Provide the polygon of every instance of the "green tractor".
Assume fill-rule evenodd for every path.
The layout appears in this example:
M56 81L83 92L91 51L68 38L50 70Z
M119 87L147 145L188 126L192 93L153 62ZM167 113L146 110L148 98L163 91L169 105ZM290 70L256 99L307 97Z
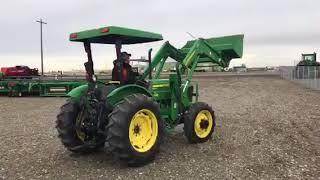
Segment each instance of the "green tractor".
M317 55L315 52L311 54L302 54L301 57L301 61L296 65L299 66L320 66L320 63L318 62L317 61Z
M227 67L232 58L241 58L243 45L243 35L237 35L206 39L200 39L189 41L180 50L174 47L167 41L151 59L151 48L148 53L148 66L142 74L137 74L134 83L127 84L122 79L123 60L120 56L122 45L152 42L163 40L162 35L138 30L119 27L111 26L90 30L70 34L70 41L83 42L88 61L85 64L88 83L72 90L66 103L61 107L61 111L57 116L56 126L59 138L67 149L76 153L84 153L91 152L99 148L104 147L116 157L130 165L140 165L151 161L159 151L166 130L172 129L183 122L185 135L190 143L199 143L206 142L211 136L214 130L216 117L213 109L207 104L203 102L198 102L198 84L192 81L193 74L198 64L211 62L223 67ZM98 80L94 72L91 47L91 43L108 44L115 45L117 60L117 70L120 80L104 82ZM161 73L165 63L169 57L176 60L176 72L164 77Z
M294 70L295 78L300 79L311 79L318 78L320 75L319 69L320 65L320 64L317 60L317 56L316 52L308 54L303 54L301 55L301 59Z

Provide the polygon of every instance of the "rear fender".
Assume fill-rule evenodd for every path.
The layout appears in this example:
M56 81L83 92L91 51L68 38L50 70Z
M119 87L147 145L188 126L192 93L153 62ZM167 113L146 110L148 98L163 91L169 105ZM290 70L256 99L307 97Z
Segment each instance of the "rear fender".
M82 85L75 88L70 91L67 95L73 99L77 101L78 99L79 101L81 97L86 96L88 88L88 84L84 84L86 85Z
M109 93L108 92L107 98L107 102L112 105L114 105L123 100L123 99L129 95L137 93L146 95L147 96L152 97L152 94L145 88L141 86L133 84L128 84L130 85L126 85L116 88ZM77 101L81 99L80 98L87 95L88 86L89 85L85 84L71 90L67 95L73 99Z
M133 94L143 94L147 96L152 97L152 94L145 88L141 86L133 84L128 84L130 85L125 85L115 89L109 94L108 94L107 98L107 102L113 105L115 105L121 101L126 97Z

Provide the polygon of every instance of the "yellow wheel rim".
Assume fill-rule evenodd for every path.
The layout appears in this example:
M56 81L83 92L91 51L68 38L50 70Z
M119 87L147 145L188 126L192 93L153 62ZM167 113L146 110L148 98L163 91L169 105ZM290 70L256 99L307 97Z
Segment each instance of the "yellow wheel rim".
M83 121L83 117L82 119L83 113L83 111L82 111L77 115L76 122L76 126L79 126L77 127L76 128L76 133L79 139L83 142L85 141L86 134L78 128L82 125Z
M201 110L197 115L194 124L194 130L196 134L199 138L206 138L210 133L212 129L213 123L213 119L211 113L207 110Z
M129 136L130 142L132 146L136 151L141 152L146 152L152 148L156 142L158 134L158 124L157 119L154 113L151 111L147 109L142 109L135 114L131 120L129 128Z

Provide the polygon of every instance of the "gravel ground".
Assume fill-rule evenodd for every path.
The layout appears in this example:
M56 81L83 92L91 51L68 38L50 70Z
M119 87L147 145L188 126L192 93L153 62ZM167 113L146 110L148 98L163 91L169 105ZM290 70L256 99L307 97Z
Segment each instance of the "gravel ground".
M212 105L217 113L217 127L212 139L207 143L192 145L188 144L183 134L182 127L178 127L167 139L155 161L145 166L138 168L129 168L112 159L111 155L107 154L102 151L89 155L79 156L66 151L59 141L54 127L55 117L59 108L64 102L64 98L0 98L0 179L114 179L234 179L320 179L320 92L310 90L303 87L275 77L212 77L199 79L201 90L201 100L205 101Z

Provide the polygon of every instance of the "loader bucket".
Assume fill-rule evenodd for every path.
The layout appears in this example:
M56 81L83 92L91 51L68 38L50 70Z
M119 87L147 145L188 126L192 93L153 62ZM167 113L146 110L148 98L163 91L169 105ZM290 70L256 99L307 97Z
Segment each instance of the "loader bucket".
M244 35L232 35L230 36L216 37L205 39L204 40L208 43L210 47L220 54L222 59L227 62L225 63L229 65L230 60L236 58L241 58L243 54L243 41ZM188 41L184 47L180 50L184 51L187 50L192 46L195 41L196 40L191 40L193 41ZM201 63L209 62L212 61L207 58L202 58L201 57L200 62Z

